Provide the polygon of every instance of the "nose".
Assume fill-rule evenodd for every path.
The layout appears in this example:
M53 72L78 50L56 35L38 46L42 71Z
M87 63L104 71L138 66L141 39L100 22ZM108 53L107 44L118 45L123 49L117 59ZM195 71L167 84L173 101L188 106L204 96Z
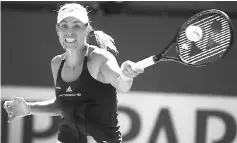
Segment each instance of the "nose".
M74 36L75 34L73 29L69 28L65 31L66 36Z
M74 36L74 33L72 32L68 32L67 31L66 36Z

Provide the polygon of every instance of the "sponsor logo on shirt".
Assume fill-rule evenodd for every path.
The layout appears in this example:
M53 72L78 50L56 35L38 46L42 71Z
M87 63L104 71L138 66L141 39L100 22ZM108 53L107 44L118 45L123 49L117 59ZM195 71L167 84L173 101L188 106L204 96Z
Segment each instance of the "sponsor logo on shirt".
M59 97L73 97L77 96L77 97L81 96L81 93L76 93L78 94L60 94Z
M66 91L67 92L72 92L71 87L69 86Z

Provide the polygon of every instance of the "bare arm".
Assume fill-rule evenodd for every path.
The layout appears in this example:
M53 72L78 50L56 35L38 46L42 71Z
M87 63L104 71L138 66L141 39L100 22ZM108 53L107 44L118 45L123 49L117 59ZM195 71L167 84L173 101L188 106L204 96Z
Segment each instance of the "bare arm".
M18 117L23 117L29 115L35 115L42 114L42 112L45 116L45 114L53 116L60 115L62 115L61 114L56 105L58 105L55 103L57 103L54 99L46 101L30 103L28 103L21 97L15 97L13 101L5 101L4 105L3 103L4 108L8 114L8 122L10 122L14 119Z
M30 108L30 113L34 115L41 114L45 114L53 116L60 115L61 115L61 112L58 105L58 101L57 101L56 97L54 98L49 100L37 102L29 102L27 103ZM51 66L54 82L55 86L56 84L56 80L57 74L61 60L61 56L57 56L53 58L51 62Z
M107 52L106 51L104 55L103 53L104 60L103 64L102 64L100 69L103 74L105 77L107 82L114 86L119 92L123 92L124 93L129 92L133 83L133 78L137 76L139 74L143 72L143 69L135 69L132 67L136 64L130 61L127 61L122 64L121 69L119 66L116 59L111 53Z
M50 116L57 116L61 115L61 110L60 112L58 105L57 107L57 102L56 98L53 98L53 99L45 101L35 102L28 102L27 105L29 106L30 112L31 115L35 115L44 114L44 115L46 114Z
M46 115L45 114L53 116L61 115L61 112L58 100L55 98L49 100L36 102L28 102L28 103L21 97L17 97L12 101L5 101L5 103L3 105L4 108L8 114L9 120L8 118L8 123L17 117L23 117L31 114L35 115L42 114ZM60 64L61 58L63 56L56 56L56 57L52 59L51 66L53 74L54 82L55 84L56 82L56 80L58 68ZM59 61L59 65L58 63Z
M109 59L102 65L101 69L101 73L102 72L106 79L106 81L107 81L117 89L117 91L125 93L129 91L130 90L133 83L133 79L132 78L128 80L122 80L124 79L120 78L121 70L116 60L112 58L113 59Z

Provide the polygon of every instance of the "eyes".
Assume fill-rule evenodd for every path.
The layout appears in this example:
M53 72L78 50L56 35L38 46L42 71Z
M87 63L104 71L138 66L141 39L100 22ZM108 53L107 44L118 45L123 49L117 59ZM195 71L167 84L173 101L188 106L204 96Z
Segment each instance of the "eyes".
M71 26L65 23L64 24L60 24L60 28L63 30L66 30L71 27ZM77 24L76 24L72 26L72 29L77 30L79 30L83 27L81 25Z

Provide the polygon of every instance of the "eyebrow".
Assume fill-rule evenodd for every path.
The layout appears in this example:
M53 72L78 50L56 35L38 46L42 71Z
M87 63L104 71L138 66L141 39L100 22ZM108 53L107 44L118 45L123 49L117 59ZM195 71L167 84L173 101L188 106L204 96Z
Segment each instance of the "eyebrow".
M82 23L80 21L76 21L73 23Z
M80 23L82 22L79 21L74 21L73 24ZM63 20L62 21L62 22L67 23L69 23L67 21Z

